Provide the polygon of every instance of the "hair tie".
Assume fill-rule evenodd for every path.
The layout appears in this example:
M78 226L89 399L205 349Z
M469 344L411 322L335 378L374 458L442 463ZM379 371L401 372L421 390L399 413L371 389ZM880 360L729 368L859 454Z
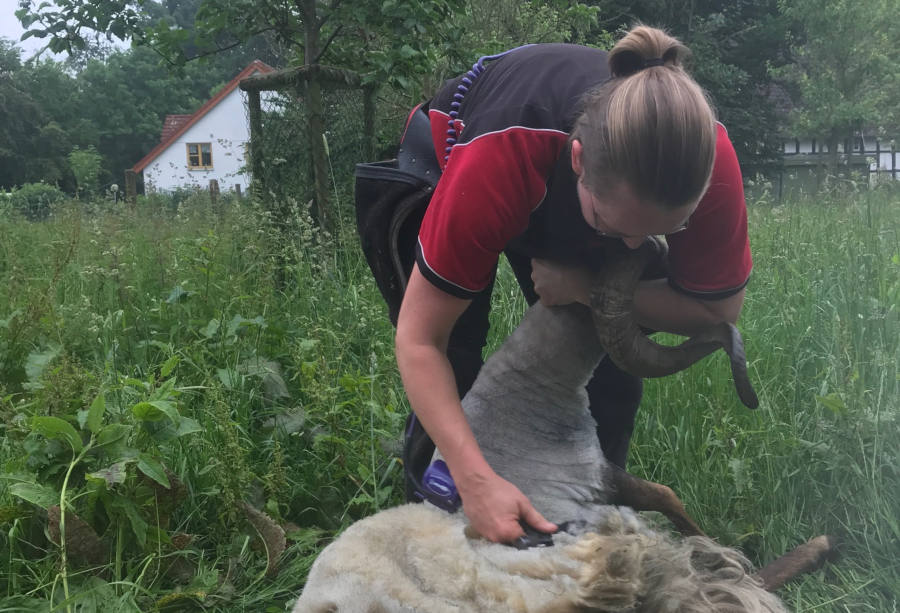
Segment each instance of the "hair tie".
M654 66L663 66L666 62L661 58L652 58L650 59L646 59L643 61L642 68L646 68Z

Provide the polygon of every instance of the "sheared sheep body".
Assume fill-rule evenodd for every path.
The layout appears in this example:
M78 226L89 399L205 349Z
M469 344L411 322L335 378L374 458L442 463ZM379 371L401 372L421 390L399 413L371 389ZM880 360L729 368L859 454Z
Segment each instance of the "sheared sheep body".
M749 564L738 552L720 546L705 537L691 537L679 543L649 528L628 508L605 506L593 531L579 536L557 534L554 547L522 550L465 536L465 519L460 513L450 514L425 504L394 507L355 523L321 553L311 569L304 592L293 608L294 613L556 613L631 611L637 613L691 613L710 612L779 613L786 611L775 596L763 590L748 574Z
M749 575L749 563L736 551L721 547L706 537L693 537L677 542L649 527L631 509L607 505L612 498L611 469L601 452L584 387L604 352L595 335L590 312L581 306L548 307L538 304L529 310L519 327L485 365L462 405L489 465L524 492L541 513L553 521L575 521L586 530L578 534L554 534L554 546L523 551L465 535L465 515L447 513L424 504L392 508L355 523L321 553L311 570L303 593L295 606L294 613L570 613L595 611L678 612L780 612L786 610Z
M609 502L612 494L608 463L601 450L585 387L604 352L595 334L590 311L583 306L547 307L537 302L526 314L521 324L485 364L472 388L462 401L464 412L488 464L502 477L518 486L540 513L553 522L574 521L595 523L601 505Z

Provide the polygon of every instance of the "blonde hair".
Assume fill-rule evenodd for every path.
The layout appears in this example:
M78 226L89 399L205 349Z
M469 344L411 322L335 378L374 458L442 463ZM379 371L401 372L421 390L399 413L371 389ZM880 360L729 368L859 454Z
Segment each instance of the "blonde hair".
M683 63L690 52L681 42L659 29L638 25L616 44L607 57L612 79L587 96L570 138L581 141L585 186L599 196L623 182L639 197L660 206L676 208L699 200L707 188L714 159L716 138L715 115L703 90L684 70Z

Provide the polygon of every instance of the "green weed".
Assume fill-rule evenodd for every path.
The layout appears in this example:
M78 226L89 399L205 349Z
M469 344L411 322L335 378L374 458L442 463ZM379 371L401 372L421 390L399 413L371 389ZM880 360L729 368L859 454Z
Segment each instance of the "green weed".
M319 230L298 202L284 201L288 224L275 228L261 208L222 198L215 209L202 194L180 194L176 199L146 198L134 210L90 203L58 208L40 224L12 216L0 217L0 270L6 290L0 297L0 604L13 610L283 610L298 592L317 552L349 523L401 500L400 434L407 407L393 360L392 331L345 212L334 236ZM836 534L843 542L839 561L781 590L791 608L803 611L888 611L897 610L900 489L897 366L900 356L900 193L880 190L774 206L754 201L749 212L755 267L740 324L761 406L755 413L742 408L734 394L724 358L717 355L678 375L648 383L628 466L636 474L674 486L703 527L723 543L739 546L761 564L818 533ZM526 309L510 270L502 265L496 282L489 351L508 335ZM68 533L101 545L102 558L69 542ZM270 557L279 533L287 540L274 577ZM269 519L247 512L246 503Z

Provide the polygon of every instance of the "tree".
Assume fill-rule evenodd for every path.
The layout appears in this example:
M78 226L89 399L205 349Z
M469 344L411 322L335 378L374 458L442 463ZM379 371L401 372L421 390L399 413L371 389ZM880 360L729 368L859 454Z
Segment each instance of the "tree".
M897 42L900 37L900 18L893 3L886 0L871 0L867 2L848 2L843 0L779 0L779 6L783 14L795 22L796 30L791 47L794 62L774 72L792 86L799 97L797 109L793 114L793 125L799 133L819 138L826 143L830 156L829 166L832 173L836 170L838 159L838 145L866 127L884 127L897 124L896 102L900 96L900 72L897 68L900 54Z
M71 120L62 101L72 100L72 79L62 71L57 63L50 61L21 63L18 49L4 39L0 39L0 186L7 187L42 181L68 189L75 186L65 157L73 144L65 127Z
M718 0L594 0L600 8L600 26L612 30L626 30L639 21L651 25L665 28L688 46L693 51L689 67L691 73L710 95L720 119L727 127L741 163L746 167L763 168L780 158L780 132L773 106L767 96L772 78L768 71L769 66L782 66L787 60L787 34L789 21L779 13L776 0L742 0L738 2L722 2Z
M91 146L86 149L81 149L77 147L70 152L68 156L68 160L76 181L76 197L83 195L93 195L97 190L101 164L101 157L94 147Z
M90 31L98 31L149 46L173 65L182 66L190 60L237 47L256 36L267 34L284 47L293 51L293 61L306 68L301 74L307 109L309 144L313 160L314 200L319 220L326 226L328 215L327 157L325 153L323 87L327 74L342 74L366 82L408 87L416 74L422 74L437 57L431 37L440 33L442 24L461 0L388 0L378 3L351 3L340 0L321 2L314 0L200 0L193 18L193 30L189 31L173 20L162 19L150 22L147 10L160 5L149 0L60 0L35 6L31 0L21 0L17 16L28 30L24 36L48 37L50 50L59 51L82 48ZM183 24L190 18L180 15Z

